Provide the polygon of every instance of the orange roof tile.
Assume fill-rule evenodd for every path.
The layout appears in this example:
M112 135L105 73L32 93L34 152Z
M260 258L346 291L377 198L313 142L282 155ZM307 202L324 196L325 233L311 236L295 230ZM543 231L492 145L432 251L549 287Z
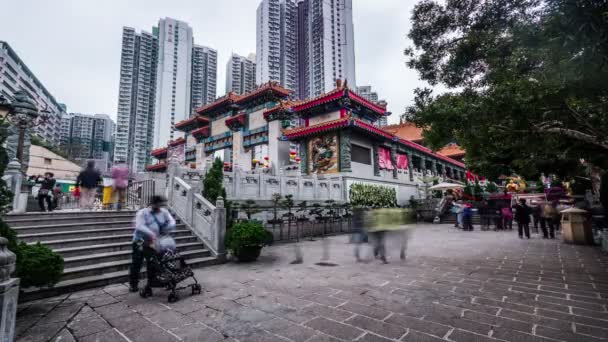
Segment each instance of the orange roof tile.
M457 157L465 155L466 152L457 144L453 143L447 145L437 152L438 154L449 157Z
M277 92L284 97L289 95L293 92L281 86L279 83L275 82L269 81L256 89L250 93L244 94L237 100L237 103L243 103L252 98L266 91L271 90Z
M399 124L386 126L383 129L403 139L409 140L415 142L421 142L423 139L422 135L423 129L415 126L415 124L408 122Z

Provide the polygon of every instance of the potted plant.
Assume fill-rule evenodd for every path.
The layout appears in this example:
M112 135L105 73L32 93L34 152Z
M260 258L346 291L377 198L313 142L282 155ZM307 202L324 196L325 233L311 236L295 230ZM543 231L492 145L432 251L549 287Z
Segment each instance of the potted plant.
M226 240L226 248L241 262L251 262L257 260L263 247L269 244L272 240L272 234L265 229L262 223L255 221L244 221L234 224L232 227L227 233Z

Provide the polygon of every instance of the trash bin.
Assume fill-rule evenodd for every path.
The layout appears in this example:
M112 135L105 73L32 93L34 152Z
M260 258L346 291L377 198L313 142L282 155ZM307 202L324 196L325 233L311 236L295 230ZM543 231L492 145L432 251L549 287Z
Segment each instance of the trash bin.
M562 238L564 242L576 244L593 244L593 236L591 223L587 218L587 211L576 208L571 208L561 211L562 217L561 224L562 222Z

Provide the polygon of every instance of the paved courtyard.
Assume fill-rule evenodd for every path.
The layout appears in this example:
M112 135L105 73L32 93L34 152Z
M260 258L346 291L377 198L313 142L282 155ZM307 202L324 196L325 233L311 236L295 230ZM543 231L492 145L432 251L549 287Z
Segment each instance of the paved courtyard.
M557 341L578 342L608 340L608 258L600 254L599 248L566 245L556 240L544 240L535 234L531 240L520 240L515 232L463 232L444 225L417 225L411 235L406 261L400 261L398 248L392 243L387 266L376 260L356 264L347 235L329 238L332 266L318 266L324 245L321 240L303 242L304 264L292 265L294 245L281 245L267 248L258 262L251 264L230 263L198 270L197 275L204 288L202 295L192 296L184 291L179 302L168 305L165 291L157 290L154 297L145 299L128 292L126 285L116 285L20 306L17 325L19 341L306 341L310 342L333 341L422 341L426 342L453 341Z

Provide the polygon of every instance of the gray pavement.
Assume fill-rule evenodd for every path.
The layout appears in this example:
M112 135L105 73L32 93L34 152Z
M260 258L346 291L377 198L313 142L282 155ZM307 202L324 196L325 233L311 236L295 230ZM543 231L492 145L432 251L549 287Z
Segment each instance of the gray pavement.
M608 340L608 257L602 255L597 247L565 245L558 240L545 240L536 235L530 240L520 240L515 232L463 232L446 225L416 225L410 237L407 260L399 260L399 236L389 236L389 265L370 258L370 247L363 247L369 261L357 264L347 236L330 237L330 266L316 265L322 256L323 244L320 240L302 242L304 264L291 265L295 252L292 245L273 246L264 250L258 262L250 264L231 263L196 270L204 289L201 295L191 296L185 290L178 303L168 304L165 291L156 290L154 297L146 299L130 293L123 284L20 305L17 325L18 341L300 341L316 342L327 341L519 341L556 341L577 342Z

